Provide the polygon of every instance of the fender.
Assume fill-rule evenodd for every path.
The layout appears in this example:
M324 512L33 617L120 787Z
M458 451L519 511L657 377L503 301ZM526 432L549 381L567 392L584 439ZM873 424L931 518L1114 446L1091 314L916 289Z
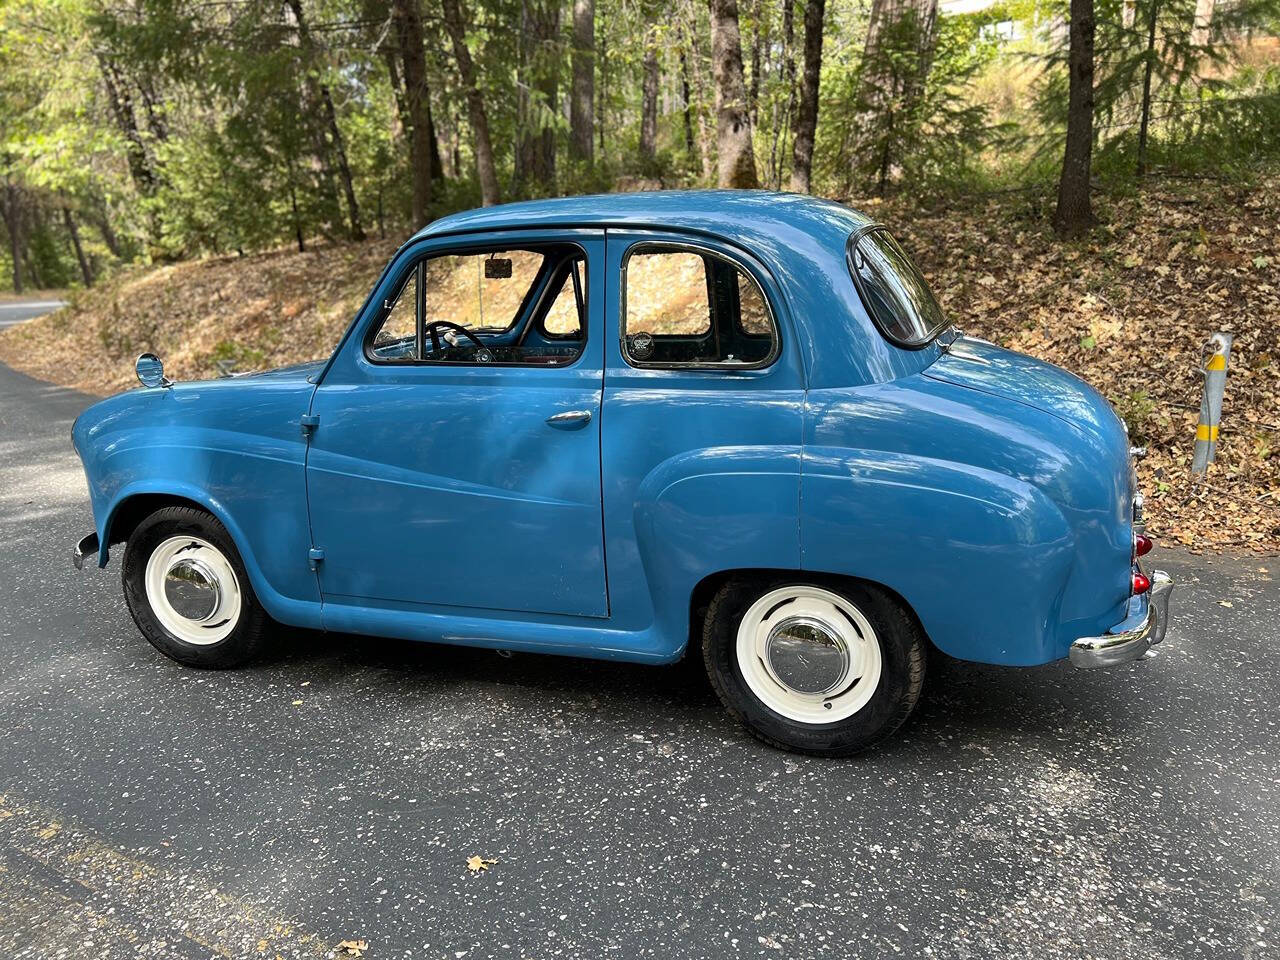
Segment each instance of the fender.
M637 546L651 595L663 655L673 660L683 652L689 633L689 601L695 586L708 576L729 569L756 568L800 569L799 504L801 450L798 445L712 447L687 451L663 461L646 476L637 491L634 514Z
M1059 658L1057 631L1065 588L1074 561L1075 541L1070 524L1058 506L1031 484L985 468L909 454L879 450L815 447L805 449L802 484L801 527L804 569L853 576L878 582L897 592L915 612L934 644L951 656L983 662L1028 666Z
M72 431L75 446L85 464L99 542L99 566L109 561L109 531L128 499L141 495L177 497L196 503L218 518L234 540L256 594L269 614L281 622L302 626L319 626L320 597L315 575L307 563L310 540L304 473L305 444L299 423L312 387L301 375L264 377L261 382L226 380L201 382L127 393L101 402L81 415Z

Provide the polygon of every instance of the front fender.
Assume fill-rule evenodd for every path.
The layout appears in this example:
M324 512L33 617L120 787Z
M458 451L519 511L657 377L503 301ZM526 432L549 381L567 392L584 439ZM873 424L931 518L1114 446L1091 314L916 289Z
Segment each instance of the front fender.
M309 385L287 381L253 384L224 380L142 391L111 398L85 412L77 422L72 436L85 468L100 544L99 564L107 563L112 526L124 505L139 496L176 498L194 503L211 512L226 527L238 549L255 593L269 614L280 621L303 626L319 625L319 589L306 557L310 542L305 489L305 445L298 422Z
M899 594L915 612L932 641L947 654L968 660L1026 666L1059 658L1057 624L1076 549L1071 527L1057 505L1031 484L988 469L899 452L811 446L805 450L801 506L802 565L805 569L875 580Z

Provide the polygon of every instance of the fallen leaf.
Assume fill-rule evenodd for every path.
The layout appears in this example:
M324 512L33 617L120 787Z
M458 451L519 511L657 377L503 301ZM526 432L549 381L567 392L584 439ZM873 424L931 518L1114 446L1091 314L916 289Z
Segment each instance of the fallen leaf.
M303 704L303 700L299 699L297 700L292 701L292 705L297 706L298 706Z
M477 873L488 870L490 866L499 862L495 859L485 859L478 856L473 856L467 859L467 869L473 873Z
M369 948L368 941L361 939L359 940L344 940L339 944L337 949L347 956L358 957L362 956Z
M1220 600L1216 602L1221 606L1227 608L1233 608L1233 602L1226 600Z

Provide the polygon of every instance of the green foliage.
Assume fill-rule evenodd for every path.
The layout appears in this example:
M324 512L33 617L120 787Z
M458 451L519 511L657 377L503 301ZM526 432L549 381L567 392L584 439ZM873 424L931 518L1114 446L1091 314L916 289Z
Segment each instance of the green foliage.
M1150 422L1156 410L1156 403L1146 390L1136 389L1129 393L1112 397L1112 402L1117 414L1125 424L1128 430L1130 439L1138 445L1147 441Z
M844 191L885 193L897 183L910 183L912 189L945 189L972 182L982 150L1011 143L1015 133L1012 124L993 121L988 106L965 96L976 76L994 61L1003 43L992 27L1006 16L1002 6L977 14L944 16L934 24L920 22L912 8L883 29L874 52L845 73L832 95L828 113L835 116L825 123L826 149L819 151L819 168L826 178L841 183Z
M97 0L6 0L0 17L0 283L84 284L64 210L69 212L94 279L122 263L250 252L285 245L340 242L360 233L394 236L407 229L413 192L403 78L389 0L140 0L124 5ZM1060 162L1065 94L1065 0L1005 0L981 12L931 19L925 4L902 3L908 14L884 27L868 55L866 0L828 0L813 181L819 191L844 195L898 190L949 195L1030 184L1027 219L1038 218ZM714 179L715 89L707 6L702 0L595 0L593 162L572 158L568 113L574 47L572 5L565 0L462 0L465 35L487 117L503 199L648 186L709 185ZM1195 0L1135 0L1132 22L1125 19L1125 0L1098 0L1098 171L1116 183L1133 182L1143 83L1150 69L1152 90L1147 159L1155 170L1248 177L1280 164L1280 66L1262 56L1242 63L1245 37L1280 30L1280 0L1223 0L1205 37L1193 36ZM803 48L804 0L760 0L738 5L757 168L765 186L785 187L789 180ZM480 203L468 106L438 0L418 0L423 23L428 95L444 174L433 181L431 215ZM643 62L647 49L657 51L659 80L656 154L648 157L639 147ZM1155 12L1158 37L1148 52L1148 14ZM9 249L12 228L21 250L16 272Z

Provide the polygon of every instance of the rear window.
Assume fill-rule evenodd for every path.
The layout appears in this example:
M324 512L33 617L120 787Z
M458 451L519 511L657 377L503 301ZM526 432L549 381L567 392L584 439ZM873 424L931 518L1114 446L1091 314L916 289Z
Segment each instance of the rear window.
M887 339L901 346L918 347L927 344L948 322L919 270L885 228L877 226L854 233L849 240L847 259L855 284L866 308Z

